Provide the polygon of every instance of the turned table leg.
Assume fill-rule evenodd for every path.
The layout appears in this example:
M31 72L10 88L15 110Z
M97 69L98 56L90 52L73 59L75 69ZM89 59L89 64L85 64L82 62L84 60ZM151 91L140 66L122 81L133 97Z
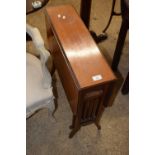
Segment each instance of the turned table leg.
M73 129L75 125L75 123L76 115L73 115L72 122L72 124L68 127L71 129Z
M102 114L104 110L104 108L102 104L100 104L99 111L95 121L95 124L97 127L99 131L101 128L100 124L99 124Z
M79 120L77 116L75 118L73 115L73 120L74 126L72 130L69 135L69 138L72 138L75 134L80 128L81 127L80 124Z

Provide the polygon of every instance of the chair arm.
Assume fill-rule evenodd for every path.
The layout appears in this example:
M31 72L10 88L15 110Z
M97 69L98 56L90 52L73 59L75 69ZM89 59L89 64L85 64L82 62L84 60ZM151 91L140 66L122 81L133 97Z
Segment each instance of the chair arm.
M29 25L30 24L26 24L26 31L31 37L34 44L36 48L38 53L39 53L40 57L41 65L42 65L43 77L43 87L46 88L50 88L51 86L51 82L52 82L50 73L49 72L47 68L46 63L50 55L50 54L46 49L44 45L44 42L40 33L38 29Z

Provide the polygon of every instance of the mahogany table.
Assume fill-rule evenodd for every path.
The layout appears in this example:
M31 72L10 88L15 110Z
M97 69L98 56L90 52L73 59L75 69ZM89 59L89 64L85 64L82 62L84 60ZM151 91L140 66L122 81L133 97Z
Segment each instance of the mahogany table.
M79 130L81 126L91 123L95 123L98 129L100 129L99 121L102 115L104 108L112 104L111 99L116 78L107 62L94 41L90 34L88 30L75 10L72 6L68 5L61 5L63 6L52 7L48 7L45 12L46 17L47 35L50 51L54 60L54 64L57 70L63 86L70 105L71 109L73 113L73 121L70 127L72 130L69 136L71 138Z

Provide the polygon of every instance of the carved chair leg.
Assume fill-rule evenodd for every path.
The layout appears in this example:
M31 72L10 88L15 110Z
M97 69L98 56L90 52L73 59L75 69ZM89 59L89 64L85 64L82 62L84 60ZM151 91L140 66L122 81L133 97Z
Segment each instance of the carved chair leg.
M50 110L48 110L48 115L51 122L54 123L56 122L56 117L55 119L54 115L52 115Z
M105 33L109 26L111 22L112 18L114 14L114 9L116 0L113 0L112 5L111 12L108 22L106 26L102 32Z
M50 119L52 122L56 122L56 119L54 115L55 111L55 107L54 103L50 103L52 104L49 104L47 108L48 108L48 115Z

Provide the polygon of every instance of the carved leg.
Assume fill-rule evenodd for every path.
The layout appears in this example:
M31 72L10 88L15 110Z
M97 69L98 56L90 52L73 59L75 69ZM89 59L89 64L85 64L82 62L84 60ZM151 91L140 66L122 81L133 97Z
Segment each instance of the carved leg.
M80 13L80 15L84 23L89 30L90 16L91 10L91 6L92 0L81 0ZM94 31L90 31L90 32L92 36L96 42L97 43L98 43L106 39L107 39L107 35L105 34L100 34L98 37Z
M79 128L73 129L69 135L69 138L72 138L75 134L80 128L79 126Z
M75 123L76 115L73 115L72 121L72 125L69 126L70 129L73 129L75 125Z
M105 33L109 26L111 22L113 16L115 4L116 0L113 0L112 5L111 13L109 19L109 20L106 26L103 31L103 33Z
M109 26L111 22L113 16L117 16L121 15L121 13L117 13L114 11L115 7L116 0L113 0L112 5L111 12L108 22L106 26L102 32L105 33Z
M95 124L97 127L99 131L101 129L101 125L99 125L96 121Z
M80 128L80 123L77 116L76 116L73 130L70 132L69 137L70 138L72 138L75 134Z
M48 110L48 115L50 119L54 124L56 121L55 116L54 118L55 107L54 103L51 103L47 106Z
M104 40L108 38L106 37L108 37L106 33L105 33L98 35L93 31L90 31L90 33L97 44L98 43L99 43Z
M97 127L99 131L101 129L101 125L100 127L99 122L101 118L102 114L104 110L104 108L103 104L100 104L99 110L100 109L95 121L95 124Z

